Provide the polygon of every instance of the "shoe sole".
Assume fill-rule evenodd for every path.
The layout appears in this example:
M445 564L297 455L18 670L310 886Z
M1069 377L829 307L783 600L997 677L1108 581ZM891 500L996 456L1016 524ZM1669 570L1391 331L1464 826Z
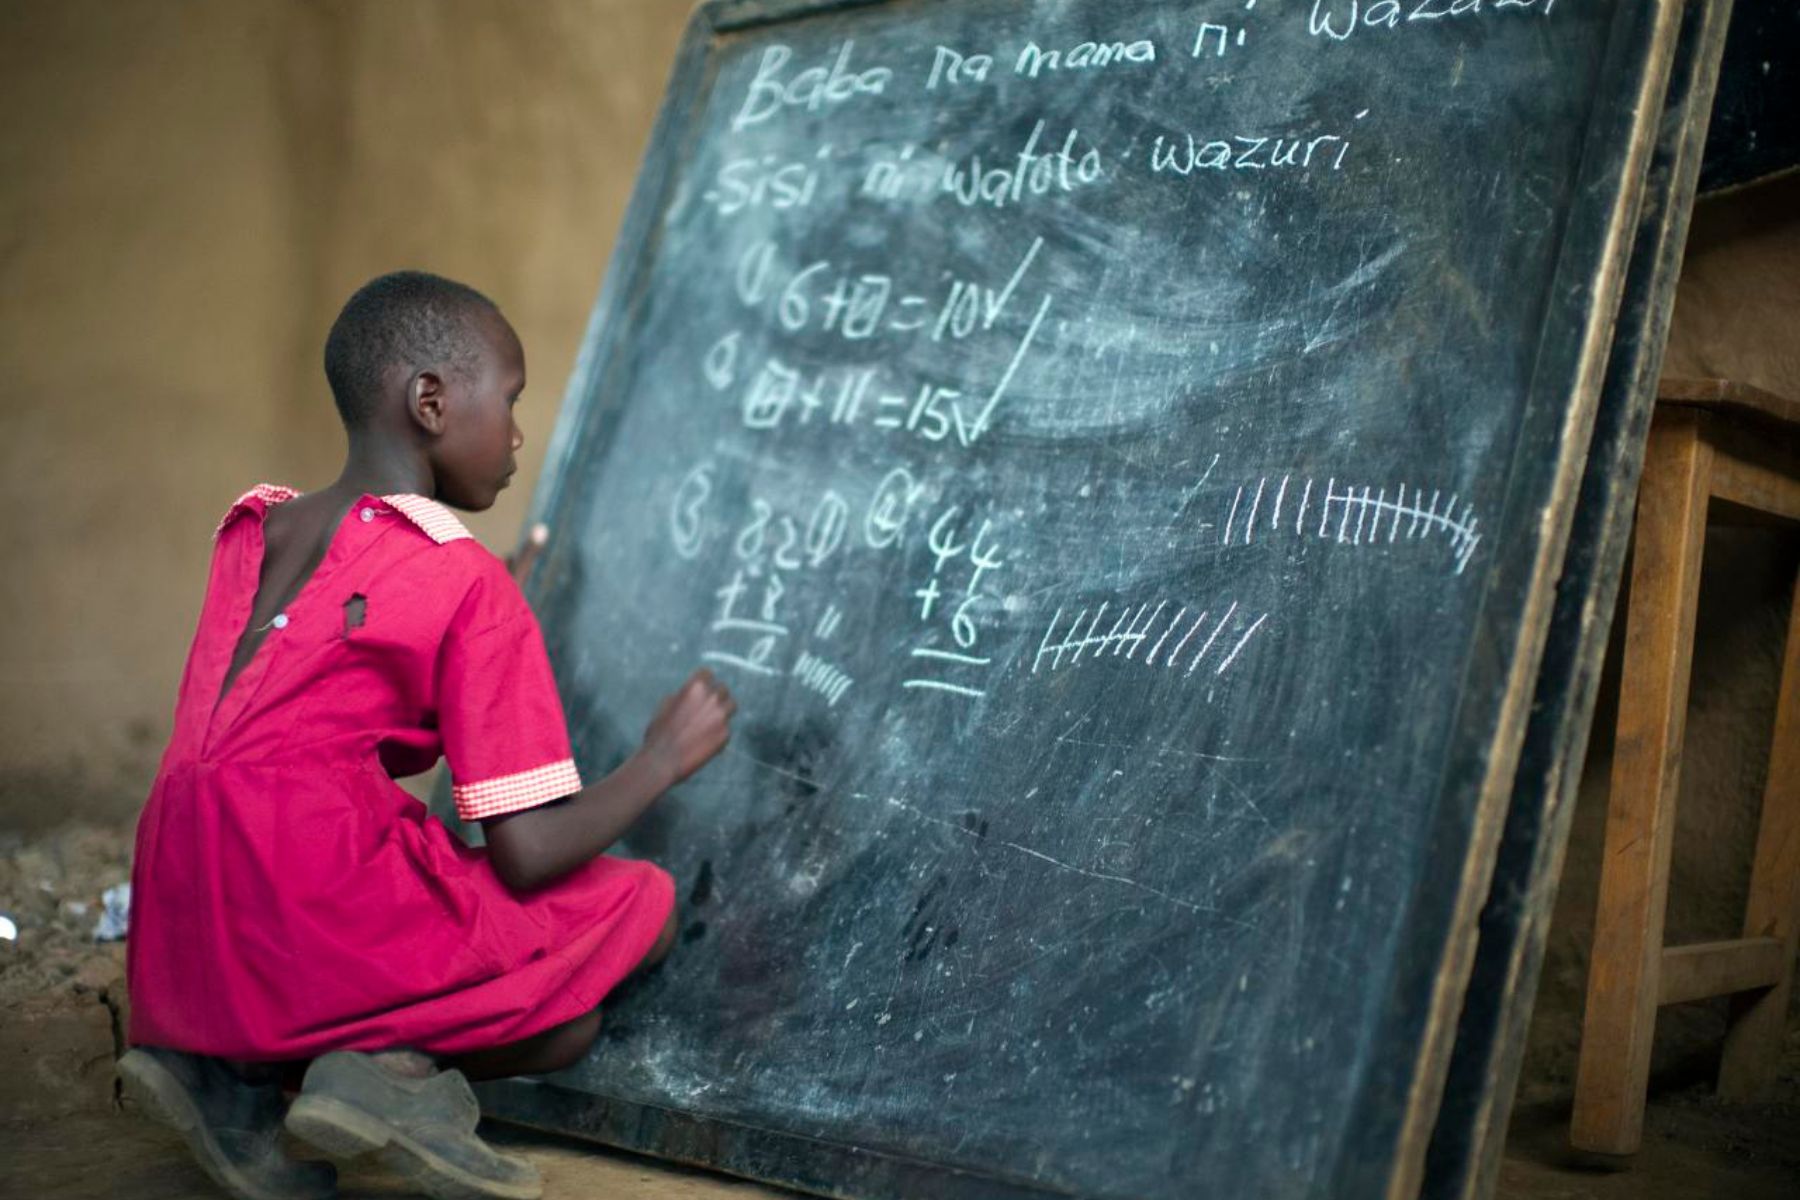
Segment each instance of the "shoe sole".
M238 1170L224 1155L195 1104L178 1078L151 1056L131 1051L118 1060L116 1068L126 1093L147 1116L181 1134L201 1167L215 1183L238 1200L316 1200L336 1193L292 1192L264 1188Z
M331 1097L301 1094L290 1107L284 1123L292 1134L333 1157L347 1159L374 1152L381 1162L436 1200L540 1200L541 1184L509 1184L476 1175L446 1160L383 1119Z

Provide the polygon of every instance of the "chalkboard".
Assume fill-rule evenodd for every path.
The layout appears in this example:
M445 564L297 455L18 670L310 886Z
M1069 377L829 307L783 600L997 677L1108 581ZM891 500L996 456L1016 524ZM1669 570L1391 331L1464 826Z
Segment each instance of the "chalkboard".
M733 747L639 824L630 849L669 865L683 885L683 942L669 964L616 1002L590 1060L549 1080L487 1088L490 1112L842 1196L1406 1196L1418 1187L1530 701L1675 39L1676 5L1491 2L896 3L713 3L695 14L559 423L533 514L556 531L531 580L587 775L628 754L659 696L703 660L734 684L742 707Z

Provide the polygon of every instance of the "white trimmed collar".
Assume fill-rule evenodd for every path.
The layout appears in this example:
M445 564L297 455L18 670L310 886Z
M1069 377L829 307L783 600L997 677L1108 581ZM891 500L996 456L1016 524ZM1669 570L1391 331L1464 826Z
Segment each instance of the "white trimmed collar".
M380 498L409 520L435 542L440 544L474 537L455 515L442 504L421 494L387 494Z
M438 545L474 536L445 505L419 494L399 493L380 496L380 500L402 515ZM240 513L254 509L261 516L268 508L300 496L300 492L290 487L261 482L238 498L223 517L215 531L215 538Z

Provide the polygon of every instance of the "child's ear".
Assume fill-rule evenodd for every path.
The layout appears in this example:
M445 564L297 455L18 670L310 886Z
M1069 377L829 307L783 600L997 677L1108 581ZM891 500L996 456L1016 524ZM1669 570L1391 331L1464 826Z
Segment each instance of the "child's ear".
M446 414L446 399L444 382L441 376L431 370L422 370L413 375L409 383L407 401L409 414L417 424L429 433L437 435L444 431Z

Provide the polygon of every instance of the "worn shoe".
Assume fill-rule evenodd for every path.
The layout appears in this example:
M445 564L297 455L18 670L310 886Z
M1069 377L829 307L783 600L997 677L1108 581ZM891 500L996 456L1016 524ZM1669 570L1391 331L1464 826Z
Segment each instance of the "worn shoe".
M221 1060L154 1047L137 1047L124 1054L116 1066L126 1092L151 1117L182 1134L202 1167L226 1192L240 1200L323 1200L336 1194L336 1170L329 1163L300 1161L289 1157L279 1144L283 1105L282 1090L277 1082L255 1084L243 1080Z
M543 1194L539 1173L529 1161L493 1150L476 1135L480 1107L467 1080L458 1070L441 1070L421 1078L410 1077L383 1065L377 1058L363 1053L334 1052L315 1059L305 1075L302 1092L287 1112L286 1128L304 1141L340 1158L376 1151L385 1164L436 1200L535 1200Z

